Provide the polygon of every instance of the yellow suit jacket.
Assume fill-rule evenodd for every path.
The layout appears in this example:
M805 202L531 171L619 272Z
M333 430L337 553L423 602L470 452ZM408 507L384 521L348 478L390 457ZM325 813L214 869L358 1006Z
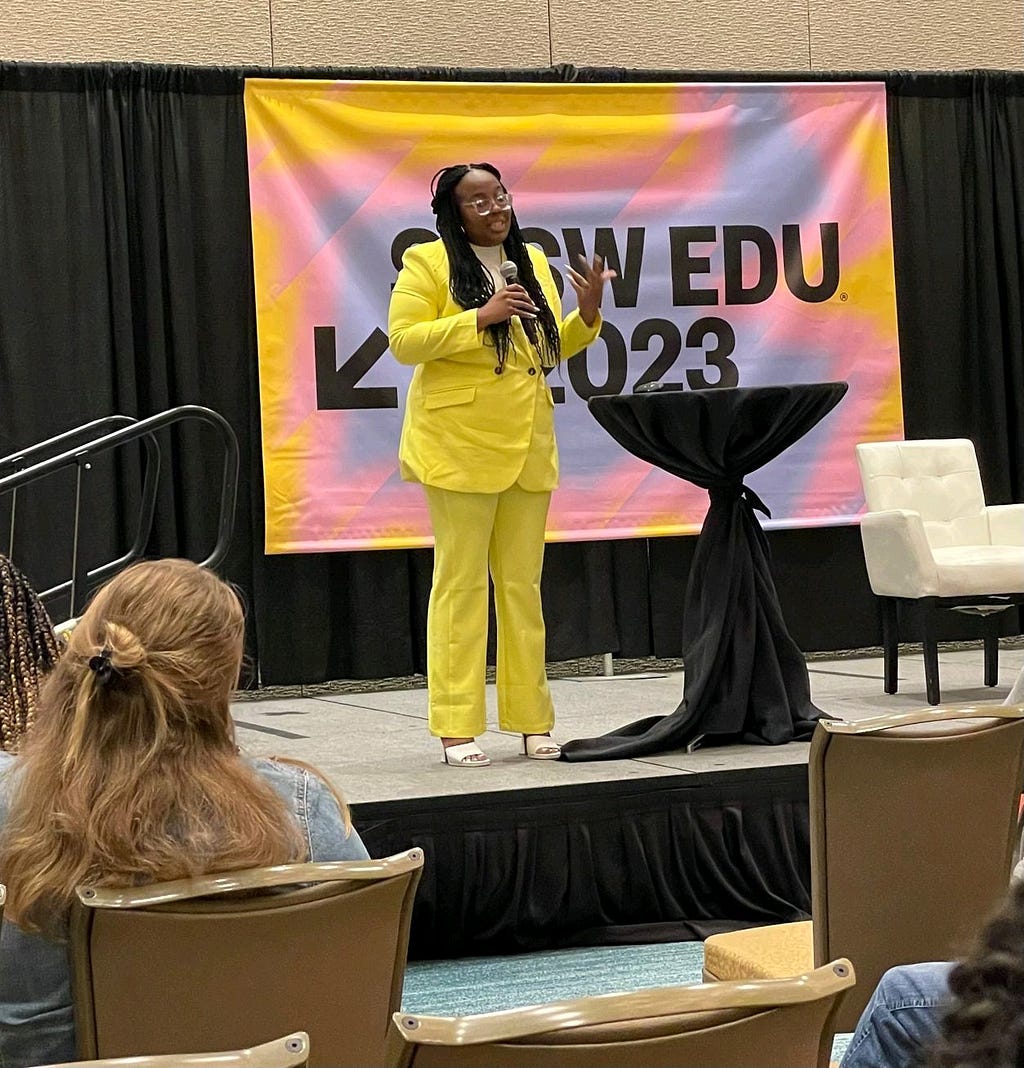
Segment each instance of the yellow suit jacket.
M531 491L552 490L558 483L558 465L551 394L535 351L517 319L512 323L512 348L502 374L496 374L497 355L486 334L476 329L476 309L462 309L450 296L448 255L440 240L408 248L390 301L389 338L392 352L401 363L415 366L407 397L399 451L401 478L460 492L496 493L516 483ZM537 248L527 246L539 284L559 324L562 358L572 356L598 337L601 318L588 328L575 310L562 321L561 304L547 260Z

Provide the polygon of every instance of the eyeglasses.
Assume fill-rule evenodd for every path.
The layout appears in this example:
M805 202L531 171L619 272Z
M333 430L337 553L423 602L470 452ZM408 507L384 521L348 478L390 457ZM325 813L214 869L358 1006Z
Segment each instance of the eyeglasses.
M511 193L506 191L500 191L492 197L481 197L468 201L462 202L461 207L472 209L477 215L484 217L495 211L503 212L511 209L513 198Z

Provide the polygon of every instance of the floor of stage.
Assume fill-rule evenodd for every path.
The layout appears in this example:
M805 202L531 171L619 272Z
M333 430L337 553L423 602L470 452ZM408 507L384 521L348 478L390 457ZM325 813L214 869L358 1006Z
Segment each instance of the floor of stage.
M306 760L325 771L355 805L481 793L622 782L807 763L807 742L774 747L741 745L686 752L666 753L640 759L584 763L527 760L520 755L521 737L496 730L494 685L487 686L490 729L479 741L493 761L488 768L458 769L445 767L440 758L440 743L426 731L427 696L421 680L410 680L410 688L335 693L319 686L312 697L299 690L295 696L251 696L233 705L240 746L249 754L289 756ZM683 676L681 669L623 674L558 677L550 680L557 716L555 735L560 739L594 736L644 716L672 712L680 700ZM925 706L924 673L920 650L903 653L899 665L899 694L883 693L881 654L812 660L808 664L813 701L827 714L850 719ZM1017 639L1001 645L998 687L983 687L982 646L942 651L939 660L943 704L1002 701L1024 664L1024 645Z

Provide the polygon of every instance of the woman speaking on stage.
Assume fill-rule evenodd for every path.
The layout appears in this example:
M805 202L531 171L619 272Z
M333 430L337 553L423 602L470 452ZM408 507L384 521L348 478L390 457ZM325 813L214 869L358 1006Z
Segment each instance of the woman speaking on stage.
M596 340L601 328L600 305L605 282L615 274L598 259L565 269L579 306L563 320L556 286L544 254L525 243L513 209L512 196L494 165L479 163L448 166L433 176L431 205L441 239L407 249L391 300L389 322L390 349L401 363L415 367L409 388L399 451L401 476L424 486L435 542L434 568L427 623L429 730L443 742L445 763L455 767L483 767L491 762L474 740L486 730L485 684L489 570L494 587L497 624L497 684L499 729L523 734L523 754L534 759L558 759L561 751L550 735L555 716L545 672L545 634L540 592L545 525L551 493L559 480L552 397L544 372Z

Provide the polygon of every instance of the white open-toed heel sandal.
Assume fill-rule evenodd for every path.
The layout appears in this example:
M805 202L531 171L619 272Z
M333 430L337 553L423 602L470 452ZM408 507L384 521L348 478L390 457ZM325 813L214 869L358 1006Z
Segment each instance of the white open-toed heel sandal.
M531 759L546 760L556 760L561 758L561 747L547 734L523 734L524 755Z
M472 768L489 766L491 762L489 757L485 755L474 740L468 742L443 746L443 760L449 767Z

